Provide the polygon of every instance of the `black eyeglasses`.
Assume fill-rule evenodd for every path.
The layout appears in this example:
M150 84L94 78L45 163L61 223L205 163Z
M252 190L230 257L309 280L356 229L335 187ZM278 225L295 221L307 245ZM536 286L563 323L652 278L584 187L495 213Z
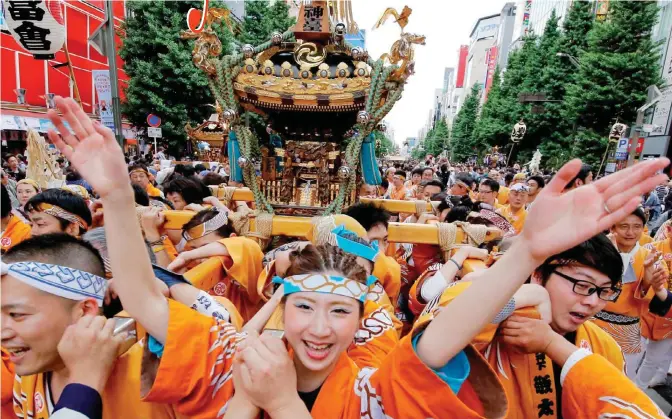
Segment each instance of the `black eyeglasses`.
M589 296L597 292L598 297L602 300L610 302L616 301L621 293L621 289L614 287L598 287L592 283L587 281L578 280L556 270L552 272L567 280L573 284L573 292L579 295L585 296Z

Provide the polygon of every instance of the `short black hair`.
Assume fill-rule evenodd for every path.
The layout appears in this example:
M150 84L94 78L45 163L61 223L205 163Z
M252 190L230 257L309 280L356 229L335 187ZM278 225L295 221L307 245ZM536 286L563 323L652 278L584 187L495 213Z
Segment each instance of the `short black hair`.
M647 217L642 207L638 207L633 211L631 215L634 215L641 219L643 224L646 225L647 221Z
M545 187L545 182L542 176L535 175L528 177L528 181L531 180L535 181L540 189Z
M431 166L427 166L422 169L423 175L425 171L430 170L432 171L432 174L434 174L434 170Z
M148 174L149 172L147 168L144 164L137 162L136 163L129 165L128 170L130 176L130 173L136 170L142 170Z
M194 176L196 174L196 170L193 165L189 164L184 166L183 175L183 176L188 177Z
M536 271L540 275L542 284L545 285L553 271L559 266L577 263L594 269L606 275L611 281L613 287L617 286L621 283L623 270L623 261L617 249L605 234L601 233L593 237L574 247L559 253L548 258Z
M210 171L208 173L203 176L202 181L206 186L208 185L212 185L217 186L226 183L226 177L222 176L217 173Z
M134 190L134 195L135 203L138 205L145 206L149 206L150 202L149 200L149 196L145 189L136 184L132 184L133 192Z
M86 203L83 198L67 190L59 189L48 189L35 195L25 204L24 208L26 212L35 211L39 211L39 205L43 203L59 206L64 210L82 218L89 227L92 222L92 215ZM64 219L58 218L61 228L64 229L72 222ZM79 226L80 235L87 231Z
M402 177L406 178L406 172L403 170L396 170L395 173L396 176L404 176Z
M1 213L1 218L5 218L9 216L12 210L12 206L10 197L7 189L5 185L1 185L2 192L1 209L0 207Z
M213 208L209 208L198 212L186 223L182 227L183 233L197 226L202 224L218 215L219 211ZM234 231L231 225L231 219L224 225L215 231L220 237L224 238L228 238Z
M507 185L511 183L514 177L514 174L511 172L507 172L504 178L506 186Z
M387 229L391 215L385 209L378 207L372 203L359 203L349 207L344 214L353 218L367 231L379 224L382 224Z
M58 265L76 269L100 276L105 278L105 273L103 260L98 251L89 243L64 233L52 233L32 237L13 246L3 256L3 262L8 263L26 261L32 261Z
M481 180L480 184L483 185L490 187L491 191L498 192L500 188L500 184L498 182L491 178L486 177L482 180Z
M577 180L581 180L584 184L587 177L592 171L592 166L588 164L584 163L583 163L578 173L565 187L565 189L569 189L575 186Z
M423 174L424 170L423 168L417 167L411 171L411 176L416 175L416 174L421 176Z
M446 209L453 208L460 206L464 206L472 208L474 204L470 197L467 195L461 196L455 195L451 195L444 192L435 194L429 199L432 201L441 201L437 208L437 210L439 213Z
M66 181L77 181L82 179L82 178L78 171L74 170L76 169L69 168L66 172Z
M196 172L199 173L205 170L208 170L205 165L204 165L200 163L194 166Z
M455 180L458 181L464 182L469 188L471 188L474 182L474 181L473 177L466 172L460 172L455 175Z
M385 178L383 178L381 182L381 188L388 190L387 189L389 188L389 181Z
M164 193L166 197L171 193L177 193L182 196L182 197L187 204L198 203L200 204L205 196L203 194L204 192L202 187L196 182L194 180L183 177L178 177L167 183L164 187Z
M439 187L441 191L444 191L446 187L441 181L434 179L430 180L422 181L420 184L423 188L429 186L434 186Z
M445 222L450 223L457 221L466 221L468 216L471 211L471 206L460 205L452 208L448 214L446 218Z

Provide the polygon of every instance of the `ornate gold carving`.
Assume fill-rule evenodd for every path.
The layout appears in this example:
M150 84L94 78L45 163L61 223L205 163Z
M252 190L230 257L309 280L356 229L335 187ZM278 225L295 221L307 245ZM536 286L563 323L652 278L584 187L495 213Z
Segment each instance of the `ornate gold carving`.
M357 78L368 77L369 75L369 69L368 65L364 62L356 62L354 73L354 74Z
M318 67L317 78L320 79L328 79L330 75L330 72L329 65L325 63L323 63Z
M205 26L202 32L196 33L189 30L181 32L180 37L183 39L196 39L192 53L192 60L195 66L212 76L216 75L216 69L209 57L216 57L220 55L222 51L222 46L221 42L212 28L212 24L224 21L231 31L232 29L231 23L229 17L231 12L227 9L217 8L210 8L206 15Z
M254 60L250 58L249 58L245 60L243 67L243 72L247 74L253 74L257 73L257 69L256 64Z
M242 74L237 77L234 87L235 90L244 90L245 87L253 87L257 90L256 94L260 96L273 97L279 97L278 94L291 93L295 95L322 95L347 94L351 96L354 92L366 91L372 81L368 78L324 79L313 80L309 79L306 80L271 76L260 76L252 74Z
M337 65L336 73L336 77L340 79L342 79L347 78L350 74L350 72L347 64L343 62L342 62Z
M386 21L389 16L394 16L401 29L400 39L394 42L389 53L382 54L380 59L388 59L391 64L395 64L400 63L398 69L391 74L391 79L399 81L404 81L413 73L414 63L413 59L414 55L413 44L425 45L425 36L421 35L403 32L408 23L408 19L412 11L409 7L405 6L400 15L394 8L387 8L373 29L380 27Z
M299 76L300 78L305 80L312 79L313 75L311 71L311 67L307 65L303 64L305 65L301 65L299 72Z
M289 78L293 76L293 74L292 65L288 62L286 61L281 64L281 69L280 73L283 78Z
M325 49L311 42L305 42L298 40L294 50L294 60L301 66L307 66L311 68L318 66L323 63L326 57L326 53Z
M263 63L262 70L262 74L265 76L273 76L275 72L275 70L274 63L270 60L265 60Z

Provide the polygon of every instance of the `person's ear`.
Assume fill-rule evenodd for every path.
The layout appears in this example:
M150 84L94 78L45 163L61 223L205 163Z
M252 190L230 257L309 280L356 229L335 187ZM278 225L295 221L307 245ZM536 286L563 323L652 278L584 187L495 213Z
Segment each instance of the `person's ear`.
M86 315L96 316L100 314L100 308L98 305L96 300L92 298L87 298L87 299L77 302L73 309L73 319L75 322Z
M78 224L74 223L69 223L66 227L64 231L67 234L74 237L78 237L80 232L80 228Z
M539 270L536 270L532 273L531 278L531 283L534 284L542 285L542 278L541 274Z
M236 233L232 233L228 236L231 237L237 237L237 234Z

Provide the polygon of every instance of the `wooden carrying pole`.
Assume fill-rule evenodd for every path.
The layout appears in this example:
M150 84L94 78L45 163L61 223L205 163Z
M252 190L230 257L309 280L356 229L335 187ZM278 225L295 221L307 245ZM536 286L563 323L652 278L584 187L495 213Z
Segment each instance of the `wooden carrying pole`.
M82 103L80 94L75 76L74 70L69 53L67 45L67 42L64 42L63 49L65 54L69 72L70 79L73 86L74 97L81 109Z
M437 224L418 224L390 222L388 228L389 242L439 245L439 230ZM312 218L308 217L282 216L274 216L271 236L284 236L308 239L312 239L313 227ZM163 226L164 230L181 230L182 226L192 218L195 213L190 211L164 211L166 221ZM355 220L343 215L337 215L336 224L345 224L348 229L357 232L364 229ZM486 234L485 242L501 238L501 232L495 228L489 228ZM457 232L455 243L463 243L467 242L467 236L461 228ZM250 221L250 231L256 231L256 224L253 217Z

